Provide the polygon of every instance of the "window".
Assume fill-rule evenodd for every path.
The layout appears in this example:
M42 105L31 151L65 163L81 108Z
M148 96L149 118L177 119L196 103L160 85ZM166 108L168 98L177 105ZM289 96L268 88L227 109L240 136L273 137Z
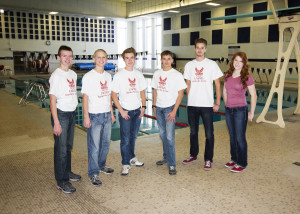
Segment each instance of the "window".
M198 31L196 32L191 32L190 35L190 45L195 45L195 40L199 38L199 36L200 36Z
M174 34L172 34L172 46L179 46L180 36L180 34L178 33Z
M279 40L279 31L278 24L273 24L275 25L269 25L268 36L268 42L278 42Z
M238 43L250 43L250 27L244 27L242 28L238 28Z
M253 12L256 12L267 11L267 2L263 2L261 3L253 4ZM253 17L253 21L267 19L267 16L259 16L257 17Z
M218 30L213 30L212 33L212 44L222 44L222 34L223 32L222 31L224 30L220 29Z
M184 15L182 16L181 17L181 28L189 28L189 15Z
M207 18L211 18L211 11L206 11L208 12L202 12L201 15L201 26L207 26L211 25L211 21L209 20L207 20Z
M164 30L171 30L171 18L165 18L164 21Z
M225 11L225 16L227 16L236 15L237 13L237 7L233 7L229 8L226 8ZM225 24L234 23L236 23L236 19L227 19L229 20L225 20Z

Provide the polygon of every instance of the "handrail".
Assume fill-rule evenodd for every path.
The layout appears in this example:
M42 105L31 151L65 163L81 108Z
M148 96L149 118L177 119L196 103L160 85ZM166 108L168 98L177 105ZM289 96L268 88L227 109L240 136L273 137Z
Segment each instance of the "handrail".
M34 91L36 91L38 94L38 100L42 102L46 99L46 94L44 88L45 87L41 84L37 83L29 83L29 84L25 92L25 93L21 99L20 98L19 104L21 105L25 105L28 103L26 102L30 94ZM23 82L27 83L26 81Z

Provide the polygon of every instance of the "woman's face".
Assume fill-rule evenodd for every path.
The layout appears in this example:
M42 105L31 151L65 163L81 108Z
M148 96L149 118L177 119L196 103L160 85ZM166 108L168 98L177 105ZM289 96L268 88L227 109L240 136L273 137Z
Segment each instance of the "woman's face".
M242 58L240 56L236 56L233 62L233 67L234 65L235 70L242 70L242 69L244 65Z

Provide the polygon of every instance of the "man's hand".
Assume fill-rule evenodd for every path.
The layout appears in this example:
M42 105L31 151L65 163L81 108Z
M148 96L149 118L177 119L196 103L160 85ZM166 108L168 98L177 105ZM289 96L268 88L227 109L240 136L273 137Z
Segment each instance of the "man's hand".
M213 112L218 112L220 106L218 104L214 104L213 107Z
M60 123L56 123L58 124L54 124L53 130L53 134L57 136L60 136L62 132L62 129Z

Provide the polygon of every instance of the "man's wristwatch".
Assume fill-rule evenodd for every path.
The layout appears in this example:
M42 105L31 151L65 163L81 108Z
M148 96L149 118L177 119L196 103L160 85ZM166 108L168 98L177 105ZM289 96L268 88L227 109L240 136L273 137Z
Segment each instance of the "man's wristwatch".
M156 108L156 105L152 105L152 108Z
M146 109L146 106L142 106L142 108Z

